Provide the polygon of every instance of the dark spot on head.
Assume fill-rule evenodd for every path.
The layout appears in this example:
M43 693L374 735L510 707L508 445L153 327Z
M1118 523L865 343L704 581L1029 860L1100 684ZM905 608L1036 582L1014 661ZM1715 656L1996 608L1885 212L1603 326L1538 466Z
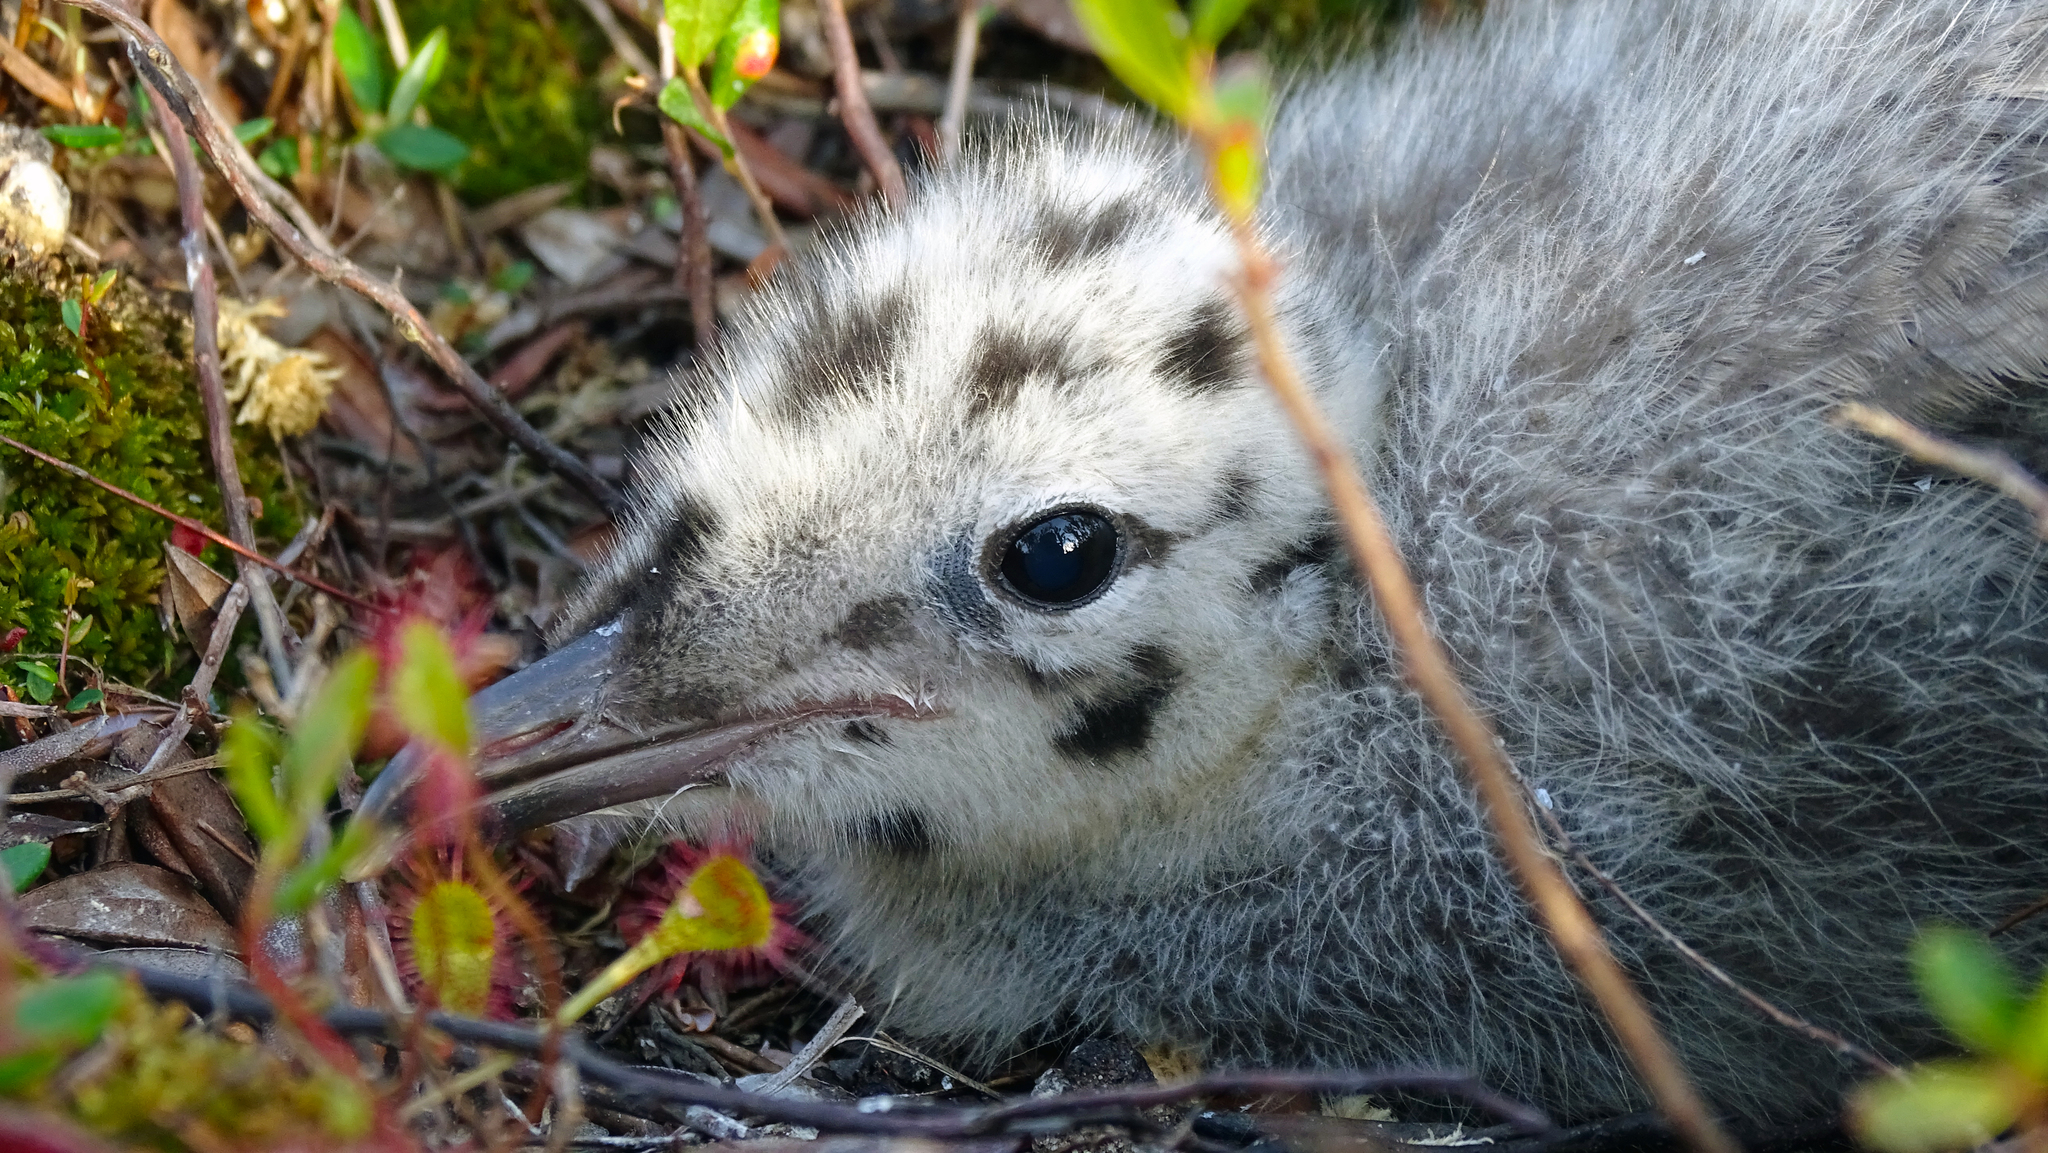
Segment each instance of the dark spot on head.
M1139 517L1127 514L1117 518L1118 525L1124 536L1126 544L1125 562L1129 566L1162 564L1184 537L1180 534L1157 528Z
M854 606L834 631L825 638L855 651L865 651L902 638L910 615L910 602L905 598L898 596L864 601Z
M800 294L801 337L787 356L782 367L784 387L781 409L785 416L798 417L837 400L860 399L871 392L877 376L886 370L903 339L912 312L906 291L894 287L873 297L837 308L819 292Z
M969 414L976 417L1005 408L1013 403L1024 381L1034 376L1063 375L1069 359L1069 350L1061 336L1049 334L1028 334L1012 328L992 324L984 326L975 339L975 350L965 372L963 383L970 397Z
M1062 697L1078 686L1094 678L1098 674L1086 669L1052 670L1042 669L1020 658L1017 664L1034 694L1052 697Z
M1232 470L1225 473L1216 500L1217 518L1222 521L1231 522L1245 520L1251 514L1251 503L1258 486L1256 478L1241 470Z
M651 619L661 614L672 604L676 587L690 582L695 570L708 554L710 538L719 530L718 517L707 507L687 495L676 500L667 522L654 533L654 542L638 572L627 575L631 590L622 598L642 620Z
M860 743L878 746L890 744L890 739L886 731L870 719L857 719L846 724L843 729L843 734L847 739Z
M1248 584L1255 593L1266 595L1277 593L1287 577L1300 568L1330 563L1336 557L1337 541L1333 534L1326 532L1290 547L1287 552L1266 561L1254 568L1248 577Z
M1031 237L1032 245L1047 264L1055 268L1062 268L1081 260L1102 254L1125 240L1139 220L1141 207L1136 198L1124 197L1092 209L1048 208L1041 210Z
M930 823L923 812L915 808L901 807L880 813L868 814L850 828L850 836L857 843L868 845L898 857L919 858L929 855L937 843Z
M1211 299L1197 308L1190 323L1168 339L1160 355L1157 371L1174 386L1190 394L1201 395L1242 383L1245 367L1245 343L1242 323L1226 300Z
M1168 700L1180 676L1180 666L1168 651L1148 644L1134 649L1128 659L1131 677L1106 694L1086 704L1055 739L1057 748L1071 758L1099 761L1142 750L1150 741L1156 716Z

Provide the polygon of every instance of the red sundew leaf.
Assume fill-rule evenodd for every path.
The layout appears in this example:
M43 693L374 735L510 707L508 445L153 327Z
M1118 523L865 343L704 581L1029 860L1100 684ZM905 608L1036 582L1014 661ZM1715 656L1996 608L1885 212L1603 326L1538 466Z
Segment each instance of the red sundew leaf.
M8 630L0 639L0 654L14 651L27 634L27 629L19 625Z
M421 897L413 910L411 932L412 955L421 979L443 1008L468 1016L482 1017L489 1003L499 935L489 903L475 887L464 882L449 880L432 885Z

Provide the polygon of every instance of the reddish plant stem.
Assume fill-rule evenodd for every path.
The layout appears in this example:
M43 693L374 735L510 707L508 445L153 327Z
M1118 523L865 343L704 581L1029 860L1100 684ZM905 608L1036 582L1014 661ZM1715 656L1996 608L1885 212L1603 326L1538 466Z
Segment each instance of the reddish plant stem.
M1609 951L1603 934L1535 832L1512 766L1490 723L1473 706L1428 621L1427 612L1397 546L1350 452L1320 411L1286 351L1271 293L1279 268L1260 243L1248 218L1231 220L1244 269L1234 283L1252 331L1262 374L1296 429L1327 488L1353 563L1363 576L1400 655L1408 681L1437 720L1466 765L1508 865L1560 953L1593 998L1667 1119L1695 1153L1741 1153L1716 1122L1641 996ZM1212 150L1219 141L1197 135Z
M887 203L893 207L901 206L907 196L907 188L903 174L877 122L862 85L859 60L842 0L819 0L818 9L834 63L835 85L841 119L865 165L873 175Z
M375 613L386 612L385 608L345 592L317 578L299 571L245 547L202 522L180 515L104 480L77 466L0 433L0 442L147 510L173 523L194 532L242 557L269 568L290 579L318 590L356 607Z
M687 294L697 356L707 354L716 342L712 279L712 256L707 237L707 225L685 129L665 116L661 117L663 139L672 180L675 185L681 218L674 286Z
M485 420L551 470L561 475L601 507L614 513L624 506L618 493L576 457L540 434L443 338L429 326L421 313L393 284L370 276L364 269L313 240L269 201L249 170L239 143L207 106L191 80L151 28L115 0L65 0L113 24L130 37L130 61L170 111L195 136L254 221L286 251L321 278L357 292L387 310L404 337L419 344Z

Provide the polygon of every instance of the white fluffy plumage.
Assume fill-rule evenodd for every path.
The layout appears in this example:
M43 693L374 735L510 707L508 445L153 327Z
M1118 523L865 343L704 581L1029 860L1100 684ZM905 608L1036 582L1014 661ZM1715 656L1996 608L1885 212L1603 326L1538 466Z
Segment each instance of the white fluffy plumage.
M2048 448L2048 12L2039 0L1747 0L1714 4L1525 1L1291 88L1274 129L1264 229L1288 259L1285 323L1323 403L1359 452L1459 669L1521 768L1596 860L1678 932L1763 994L1897 1056L1936 1045L1900 961L1916 925L1992 923L2048 886L2048 568L2022 514L1993 493L1828 425L1832 405L1863 397L2040 461ZM720 720L823 702L873 701L872 719L799 727L662 806L683 828L748 830L795 885L808 923L894 1031L981 1053L1065 1030L1186 1043L1224 1062L1457 1065L1572 1117L1641 1104L1627 1067L1504 874L1457 764L1401 679L1378 620L1332 548L1323 495L1253 367L1224 282L1235 258L1178 143L1139 127L1074 132L1044 125L1012 133L777 278L691 380L636 474L638 509L564 635L626 614L631 667L620 715ZM1854 1069L1742 1009L1595 892L1588 897L1715 1102L1772 1117L1820 1110ZM1113 521L1123 553L1106 591L1077 607L1047 612L1005 591L1001 551L1019 525L1078 507Z

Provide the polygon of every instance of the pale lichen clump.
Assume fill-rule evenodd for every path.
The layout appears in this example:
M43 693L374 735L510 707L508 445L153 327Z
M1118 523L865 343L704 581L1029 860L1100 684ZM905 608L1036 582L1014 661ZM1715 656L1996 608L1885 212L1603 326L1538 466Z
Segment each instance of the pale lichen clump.
M227 398L240 404L236 423L264 425L276 438L301 435L311 430L325 410L334 384L342 373L317 351L287 348L259 328L260 319L282 317L287 312L279 302L265 299L248 305L230 298L220 299L219 335Z

